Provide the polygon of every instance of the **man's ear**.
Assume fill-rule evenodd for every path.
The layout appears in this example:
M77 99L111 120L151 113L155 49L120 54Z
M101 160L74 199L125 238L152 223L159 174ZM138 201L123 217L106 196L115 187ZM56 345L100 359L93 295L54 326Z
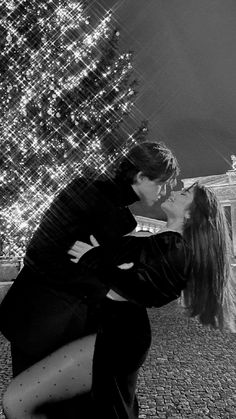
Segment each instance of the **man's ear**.
M146 177L144 176L142 171L139 171L136 175L135 179L135 183L139 184L143 182L143 179Z

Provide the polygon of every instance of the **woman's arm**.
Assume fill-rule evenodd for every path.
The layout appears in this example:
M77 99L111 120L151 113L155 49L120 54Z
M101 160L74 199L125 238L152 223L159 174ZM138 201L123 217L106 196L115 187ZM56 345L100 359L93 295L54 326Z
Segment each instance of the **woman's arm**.
M111 247L102 246L91 250L81 258L80 264L87 268L88 275L93 272L93 275L97 275L100 281L105 283L118 293L129 300L149 307L154 306L159 307L179 297L182 290L185 286L187 280L190 274L192 254L190 249L180 234L171 232L161 234L143 238L127 237L122 238L115 246ZM134 262L133 267L127 270L120 270L117 265L125 262Z

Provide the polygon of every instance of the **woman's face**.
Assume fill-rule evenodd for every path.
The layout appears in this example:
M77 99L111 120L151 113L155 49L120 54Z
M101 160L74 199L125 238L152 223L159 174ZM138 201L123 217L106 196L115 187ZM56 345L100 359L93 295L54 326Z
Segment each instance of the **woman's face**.
M194 188L192 185L190 188L177 191L172 191L168 199L165 200L161 205L161 207L166 214L173 217L178 218L187 218L190 206L192 204L194 197Z

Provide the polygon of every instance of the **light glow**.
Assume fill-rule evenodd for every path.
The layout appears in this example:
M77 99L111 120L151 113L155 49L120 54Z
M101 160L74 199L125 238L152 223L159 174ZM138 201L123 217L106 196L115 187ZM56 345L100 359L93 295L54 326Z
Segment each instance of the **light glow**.
M97 25L91 25L89 16L84 12L82 2L59 0L56 4L52 1L33 0L29 2L24 1L4 0L1 5L0 25L4 33L0 69L0 92L1 96L0 109L0 189L1 209L0 213L1 231L1 256L5 258L22 258L28 241L37 227L43 212L47 209L54 197L64 186L76 176L83 174L87 165L97 173L106 173L109 177L109 168L114 161L127 151L127 146L135 142L135 138L124 127L122 135L116 133L125 115L132 109L135 91L132 87L132 55L128 53L119 55L117 48L119 33L114 26L110 11L103 15ZM107 151L105 144L111 146L111 151Z

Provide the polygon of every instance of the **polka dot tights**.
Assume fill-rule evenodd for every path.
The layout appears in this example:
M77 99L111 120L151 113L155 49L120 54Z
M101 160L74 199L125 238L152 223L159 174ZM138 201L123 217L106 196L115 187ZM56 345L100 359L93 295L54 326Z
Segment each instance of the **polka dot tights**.
M90 335L66 345L31 367L13 379L3 397L3 405L5 414L8 419L43 419L46 417L37 413L37 409L44 404L48 402L54 402L71 398L72 397L90 391L92 384L92 365L96 335Z

